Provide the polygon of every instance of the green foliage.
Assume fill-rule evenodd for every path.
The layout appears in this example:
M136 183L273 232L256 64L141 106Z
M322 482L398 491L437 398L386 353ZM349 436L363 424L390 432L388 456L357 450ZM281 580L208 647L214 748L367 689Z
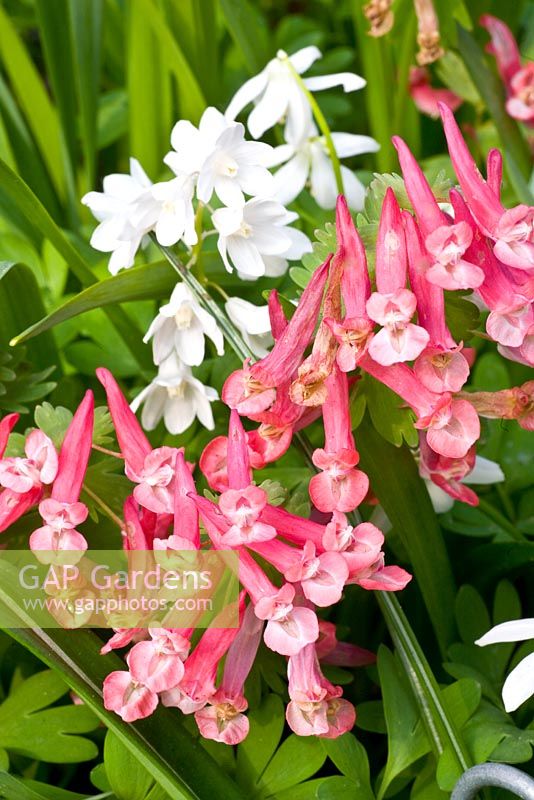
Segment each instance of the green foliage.
M45 380L54 374L55 367L51 366L39 372L34 372L31 363L26 360L26 348L18 348L10 352L0 353L0 409L12 412L29 413L30 405L44 397L54 390L57 383Z

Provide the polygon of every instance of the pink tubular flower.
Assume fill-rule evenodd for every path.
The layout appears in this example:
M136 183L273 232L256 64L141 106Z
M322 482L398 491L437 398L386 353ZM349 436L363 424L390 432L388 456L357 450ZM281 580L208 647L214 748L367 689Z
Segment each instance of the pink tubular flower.
M67 430L59 455L57 473L52 487L51 498L42 501L39 506L39 511L46 524L32 533L29 540L30 548L35 552L38 559L44 563L58 563L72 562L71 551L78 551L76 561L87 548L86 538L74 528L87 518L88 508L79 499L91 451L92 443L94 408L93 392L88 391L78 408Z
M132 473L142 473L146 456L151 452L152 448L135 415L131 410L113 375L106 368L98 368L95 373L105 389L109 408L113 421L120 448L128 469Z
M7 415L0 420L0 459L3 458L8 442L9 436L19 419L20 415L17 413L13 413Z
M290 584L285 584L273 594L257 598L255 604L255 612L257 617L267 621L264 636L265 643L272 651L288 656L297 654L305 645L317 641L319 632L316 614L309 608L294 606L295 588Z
M465 392L461 395L469 400L479 415L486 418L503 419L515 419L522 428L530 431L534 430L534 381L529 381L520 386L493 392Z
M56 477L58 466L58 457L52 441L41 430L33 430L28 436L25 443L26 458L16 457L1 459L0 464L0 485L18 494L24 494L34 488L52 483Z
M354 469L359 461L359 455L355 448L351 427L347 376L336 367L327 381L327 397L323 407L323 417L325 432L325 449L315 449L313 456L313 464L322 471L311 478L309 488L310 497L316 508L323 512L342 511L352 511L359 505L367 493L369 486L368 478L362 471Z
M244 685L252 666L261 640L263 625L254 613L253 605L249 605L244 613L241 626L227 653L221 686L209 700L209 704L194 713L201 736L231 745L239 744L247 736L249 729L249 721L243 712L247 709L248 704L244 696Z
M495 56L497 67L501 78L505 86L507 95L506 109L511 116L528 124L534 124L534 65L530 62L522 67L519 49L516 41L511 31L503 21L489 14L480 17L480 24L486 28L491 37L491 42L486 46L487 51Z
M426 237L425 244L427 250L436 261L427 271L426 277L430 282L434 283L444 289L452 290L465 289L477 289L485 279L483 270L463 259L462 257L472 241L472 232L469 226L463 221L449 226L441 226Z
M142 682L144 671L140 676L129 671L113 671L104 679L103 690L104 707L108 710L116 712L125 722L131 722L148 717L154 712L158 704L158 695L146 687Z
M230 489L221 494L219 502L219 508L230 526L220 539L224 547L237 547L244 544L265 541L272 539L276 536L276 529L258 520L267 503L267 496L264 490L251 484L245 488L236 490Z
M445 102L452 110L456 110L463 102L463 99L448 89L444 88L437 88L431 85L429 72L427 68L423 67L411 67L409 77L409 92L418 110L427 115L433 118L439 118L439 113L438 102Z
M349 702L341 698L342 691L340 687L333 686L322 674L314 645L310 644L301 650L300 653L290 658L288 665L289 691L290 700L286 713L287 722L294 732L303 736L316 735L325 738L336 738L353 728L356 718L355 708Z
M376 661L376 655L370 651L348 642L338 642L336 634L336 627L334 623L324 620L319 620L320 638L315 644L317 656L322 664L328 664L336 666L352 668L373 665Z
M373 325L367 314L366 304L371 292L365 249L357 231L344 196L340 195L337 200L336 209L336 230L338 245L336 256L343 264L343 270L341 278L341 291L346 315L341 323L325 315L325 322L330 328L338 343L338 348L336 358L338 366L343 372L349 372L356 368L359 358L367 348L367 344L373 332Z
M417 298L419 321L429 334L429 344L416 360L414 366L415 374L426 388L436 393L460 391L469 374L469 364L454 340L446 324L443 288L426 280L429 262L419 229L412 215L407 212L403 212L409 260L409 273L412 290Z
M462 458L480 436L480 425L476 411L470 403L462 399L454 399L448 394L437 394L427 390L408 366L404 364L397 364L390 367L382 367L367 357L362 362L363 368L398 394L414 410L418 417L415 427L419 429L427 429L427 443L439 454L453 458Z
M462 136L451 110L444 104L439 105L451 159L466 201L482 231L492 238L495 243L494 252L499 260L513 268L529 271L534 270L534 209L522 204L506 211L492 189L481 176Z
M420 472L422 477L430 480L449 495L455 499L473 506L477 506L479 502L478 497L475 492L461 482L474 468L476 455L474 445L463 458L446 458L436 453L427 443L425 433L420 433Z
M162 629L150 629L151 640L137 643L130 651L127 659L131 674L142 676L142 684L152 692L158 693L172 689L179 684L184 675L183 659L187 656L190 644L181 633L175 631Z
M389 186L385 196L379 226L376 253L376 275L377 291L367 300L366 309L369 317L383 326L381 331L374 336L369 345L368 352L374 360L385 366L414 359L420 354L428 342L428 333L421 327L410 322L415 312L417 303L415 296L411 291L405 288L407 272L407 258L405 237L400 210L393 190Z
M242 369L231 374L223 386L222 399L230 408L234 408L241 414L249 416L266 410L275 400L276 388L292 378L300 363L304 352L313 334L320 308L330 261L330 257L326 262L317 269L303 293L295 313L267 356L250 367L246 361Z

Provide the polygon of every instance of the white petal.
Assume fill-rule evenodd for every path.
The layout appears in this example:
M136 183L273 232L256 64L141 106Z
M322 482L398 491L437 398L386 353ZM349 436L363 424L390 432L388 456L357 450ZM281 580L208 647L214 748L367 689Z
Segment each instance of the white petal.
M203 362L205 351L204 334L199 320L194 320L188 328L182 329L175 329L174 340L178 356L182 359L185 364L189 366L198 366Z
M129 162L130 166L130 172L133 179L138 183L140 187L148 188L152 183L138 160L130 156Z
M169 397L165 403L164 416L165 426L170 433L176 435L183 433L186 429L190 427L195 418L195 407L187 390L183 397Z
M425 483L434 511L438 514L446 513L454 506L454 499L443 490L431 481L425 479Z
M269 81L266 90L261 99L252 111L248 118L247 123L250 134L256 139L260 138L264 133L275 125L284 115L288 106L287 80L276 78Z
M359 211L363 209L365 196L365 187L351 170L341 165L341 173L345 195L350 209L355 211Z
M229 122L221 112L216 108L212 106L208 106L204 111L200 120L199 127L199 131L205 136L214 140L220 136L228 127Z
M165 402L167 397L167 390L155 385L145 401L141 415L141 420L143 427L147 430L153 430L157 425L161 419Z
M225 308L229 317L232 321L240 330L257 335L264 334L270 332L270 328L269 311L268 306L258 306L239 297L230 297L225 304Z
M215 175L213 170L207 169L205 164L199 175L197 183L197 198L203 203L208 203L211 199L214 189Z
M344 92L350 92L362 89L366 84L366 80L360 76L353 73L345 72L335 74L313 77L305 79L305 85L311 91L319 91L341 85L343 88Z
M212 215L212 221L214 226L221 235L227 237L235 233L240 227L243 220L243 209L240 207L235 207L233 208L221 208L216 210Z
M308 138L313 127L313 117L310 105L308 99L300 87L296 82L292 81L286 88L288 110L284 134L286 141L292 143L297 147Z
M184 230L184 218L183 209L172 211L164 209L161 213L156 224L155 231L158 242L164 246L171 246L177 243L183 234Z
M351 134L349 133L340 132L336 133L332 133L332 138L336 152L339 158L355 156L366 153L376 152L380 149L380 145L376 140L368 136Z
M512 671L508 676L504 684L502 692L503 701L507 712L515 711L521 704L534 694L534 653L531 653L522 660Z
M268 255L284 255L292 243L288 235L288 229L276 227L271 225L255 225L253 234L249 241L257 248L260 253Z
M213 414L210 401L208 398L208 394L212 395L213 400L217 399L216 394L213 396L214 389L210 392L197 391L195 396L196 410L196 414L201 424L209 430L213 430L214 424ZM211 387L202 387L206 390L211 389Z
M295 148L293 144L287 143L273 148L269 158L264 165L270 168L288 161L295 153ZM89 194L95 194L94 192Z
M298 153L275 173L274 180L274 193L277 199L282 203L289 203L299 195L305 186L310 166L310 160L306 153Z
M244 203L244 197L237 179L224 176L222 177L216 177L214 183L215 191L220 201L227 206L233 207L243 205Z
M316 145L312 151L311 186L311 193L318 205L324 209L334 209L337 197L337 189L333 167L329 157L323 150L320 145Z
M526 618L502 623L494 627L474 643L480 646L484 646L497 643L508 642L515 642L527 640L534 638L534 618Z
M197 317L205 333L213 342L216 348L218 355L224 355L224 340L223 335L219 328L215 319L207 312L198 306L195 310Z
M136 413L139 407L150 394L154 390L154 385L151 383L140 392L133 400L130 404L130 407L133 412Z
M480 456L476 456L474 468L461 482L468 484L491 484L501 482L505 480L505 476L499 464L491 460Z
M267 71L263 70L262 72L245 82L235 94L227 108L225 114L227 120L234 120L243 108L256 99L263 92L268 82Z
M279 277L285 274L288 267L288 263L286 259L278 256L264 256L263 258L265 269L265 277ZM241 273L239 277L243 278Z
M255 278L264 275L265 271L265 266L257 248L252 245L252 243L242 237L236 236L231 236L227 241L228 254L234 266L237 271Z
M273 194L274 186L273 176L265 167L257 165L253 166L250 165L240 166L237 178L242 189L246 194L250 195L268 197Z
M217 246L219 253L227 271L231 273L234 270L229 260L227 250L227 237L219 236L217 243Z
M299 74L306 72L314 62L322 57L321 51L315 46L308 46L301 49L289 57L292 65Z
M284 259L295 260L300 260L305 253L312 252L312 244L308 237L301 231L295 228L286 228L285 231L291 240L291 244L287 251L283 253Z

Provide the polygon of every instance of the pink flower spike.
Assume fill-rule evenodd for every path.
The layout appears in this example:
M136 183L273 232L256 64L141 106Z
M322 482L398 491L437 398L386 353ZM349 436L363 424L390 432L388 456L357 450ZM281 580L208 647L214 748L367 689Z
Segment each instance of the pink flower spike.
M320 309L331 258L329 257L321 266L317 268L301 297L297 309L280 338L276 341L272 350L266 357L251 367L251 373L253 378L266 388L275 388L291 378L301 361L304 352L312 336Z
M369 479L365 473L353 468L360 458L355 450L341 450L334 454L330 454L321 449L315 449L313 456L313 461L315 466L323 471L310 479L309 489L310 498L317 509L324 512L330 512L334 511L347 512L354 510L363 500L369 490Z
M520 54L517 43L509 27L501 20L489 14L485 14L480 17L480 24L487 30L491 37L491 41L486 47L486 51L495 56L499 73L504 84L509 89L511 81L514 76L521 68Z
M480 436L480 423L477 413L471 404L465 400L452 400L449 406L444 406L436 410L429 421L427 433L427 441L430 447L439 454L451 458L463 458ZM419 427L420 421L415 426Z
M470 372L469 364L459 347L445 351L440 348L428 347L419 355L414 364L414 372L423 385L431 391L437 393L450 392L454 393L460 391L467 380Z
M476 456L474 445L463 458L458 459L446 458L434 452L427 442L425 434L420 433L420 457L419 470L422 477L431 481L449 495L455 499L473 506L477 506L479 502L478 497L475 492L461 482L474 468Z
M338 195L336 207L336 230L338 245L338 252L343 261L343 273L341 279L341 289L347 318L366 318L365 304L371 292L371 288L367 264L366 252L349 210L347 202L343 195Z
M46 524L32 533L29 539L30 548L38 560L44 564L57 564L61 565L77 563L82 557L88 546L85 537L73 528L59 529Z
M249 720L243 712L247 709L248 703L244 697L228 698L220 689L210 699L210 703L195 712L194 716L200 733L204 738L209 739L229 745L237 745L245 739L249 731Z
M519 205L504 212L494 228L492 236L496 241L494 252L497 258L505 264L519 270L534 271L534 207Z
M133 473L138 473L142 471L145 458L152 449L150 443L146 437L135 415L131 410L129 405L112 374L106 368L97 368L96 374L106 392L109 409L111 414L120 448L127 464Z
M372 339L369 344L368 351L372 359L385 366L415 359L428 344L429 334L424 328L409 322L416 309L416 297L409 289L402 288L390 294L373 293L367 303L367 311L370 317L384 326Z
M252 478L249 459L246 434L239 415L235 408L230 411L230 418L228 435L227 454L228 486L232 489L244 489L250 485Z
M226 436L218 436L213 439L207 444L202 453L199 460L199 467L206 479L210 488L218 493L228 488L227 459L227 449L228 441Z
M154 712L158 704L158 697L156 693L134 680L129 671L114 671L105 678L103 686L104 707L110 711L114 711L126 722L131 722L148 717Z
M392 188L388 186L383 203L379 223L376 250L376 279L377 291L382 295L390 295L405 289L407 270L407 257L405 239L400 210L397 200ZM369 314L369 300L366 307Z
M322 408L325 437L325 451L330 452L336 452L340 450L350 450L355 448L349 404L349 388L347 375L335 367L326 382L328 393L327 398Z
M17 413L13 413L7 415L0 420L0 459L3 458L8 442L9 436L19 419L20 415Z
M264 634L264 642L271 650L282 655L289 656L295 655L305 646L316 641L319 635L318 622L315 612L308 608L292 606L285 615L278 618L269 619Z
M427 236L425 241L426 249L435 258L435 263L426 271L426 279L444 289L452 290L463 289L477 289L483 282L485 277L484 272L481 268L461 258L471 243L473 236L471 229L467 223L460 222L453 225L440 227Z
M300 652L289 659L288 666L289 695L291 699L286 710L286 719L291 729L300 736L320 735L328 732L329 727L326 717L328 706L326 699L327 695L327 688L323 684L324 679L321 673L314 644L309 644L300 650Z
M149 452L145 458L141 470L137 473L132 472L127 461L125 470L128 477L139 484L134 490L134 497L141 506L157 514L174 514L174 469L177 449L165 446Z
M429 184L417 161L406 144L400 137L394 136L392 140L397 152L408 196L419 221L422 231L425 236L441 226L447 224L447 217L440 209Z
M501 192L503 169L503 160L501 152L497 148L493 148L488 152L486 166L487 180L488 184L498 199L500 200Z
M5 489L0 495L0 532L7 530L13 523L39 502L42 496L42 487L38 485L23 493L16 492L10 489Z
M368 590L395 591L401 591L412 580L412 576L403 569L397 566L386 566L379 569L367 578L361 578L358 582L359 585Z
M286 539L297 544L302 545L308 540L313 541L317 547L321 547L322 539L324 531L324 527L317 523L292 514L281 507L277 507L266 505L261 514L261 519L269 525L272 525L278 532L282 536Z
M223 535L221 541L224 546L234 547L254 542L267 541L276 537L276 528L257 520L267 503L267 496L264 490L251 484L243 489L238 490L230 489L220 495L219 506L220 510L228 522L230 526Z
M173 530L175 535L190 543L193 549L200 549L200 536L198 520L198 512L195 502L189 495L196 492L196 486L189 467L185 460L183 450L178 450L175 463L174 510L174 521Z
M57 474L52 487L52 498L67 503L75 503L79 498L89 459L91 453L94 415L94 399L93 394L91 390L87 391L68 428L60 451Z
M321 738L335 739L352 729L356 722L356 711L353 705L345 699L340 697L332 697L327 702L327 713L326 717L328 725L328 730L325 734L321 734Z
M223 385L222 394L222 400L230 408L245 416L252 416L264 411L274 403L276 396L276 388L268 387L255 377L250 366L245 362L243 368L230 374Z
M357 367L360 357L366 352L374 327L373 323L366 317L347 317L340 323L330 318L325 318L325 322L330 328L338 344L336 359L337 365L342 372L351 372Z
M525 66L516 73L513 77L510 84L510 95L506 102L506 109L509 115L514 118L521 121L530 126L534 125L534 103L532 99L534 84L534 63L528 62Z

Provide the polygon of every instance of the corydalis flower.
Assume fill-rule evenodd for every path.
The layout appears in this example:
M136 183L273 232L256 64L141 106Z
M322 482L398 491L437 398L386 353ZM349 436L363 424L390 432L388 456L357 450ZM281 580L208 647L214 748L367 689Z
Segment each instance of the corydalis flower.
M182 283L178 283L175 288L168 303L160 308L157 316L152 323L144 338L145 343L153 338L154 364L159 365L174 352L185 365L198 366L203 362L205 350L205 336L209 337L214 344L218 355L224 354L224 343L222 334L212 316L201 308L188 287Z
M302 232L287 226L297 219L297 215L288 211L280 204L272 200L255 198L238 207L217 209L212 216L214 225L219 234L218 249L226 268L230 272L235 268L240 277L253 280L264 275L274 276L283 274L287 268L287 259L291 260L300 259L305 252L311 251L311 245L308 239Z
M511 31L503 21L489 14L485 14L480 19L481 25L486 28L492 38L486 49L495 56L498 70L505 87L507 95L506 108L510 116L530 125L534 124L534 63L528 62L522 67L518 45Z
M134 399L131 405L134 412L143 404L141 418L143 426L148 430L153 430L162 418L168 431L174 434L183 433L197 417L203 426L212 431L214 424L211 403L219 398L215 389L204 385L192 375L191 369L179 361L175 354L171 354L160 366L157 377Z
M226 111L226 117L232 121L250 102L255 102L255 107L248 117L247 126L252 136L256 139L284 118L286 122L286 139L299 142L311 121L311 110L307 99L295 79L293 70L300 74L307 72L313 63L323 56L317 47L312 46L304 48L289 56L281 49L260 73L249 80L236 92ZM364 79L352 73L340 73L303 79L306 87L313 92L341 85L346 93L360 89L366 84Z

